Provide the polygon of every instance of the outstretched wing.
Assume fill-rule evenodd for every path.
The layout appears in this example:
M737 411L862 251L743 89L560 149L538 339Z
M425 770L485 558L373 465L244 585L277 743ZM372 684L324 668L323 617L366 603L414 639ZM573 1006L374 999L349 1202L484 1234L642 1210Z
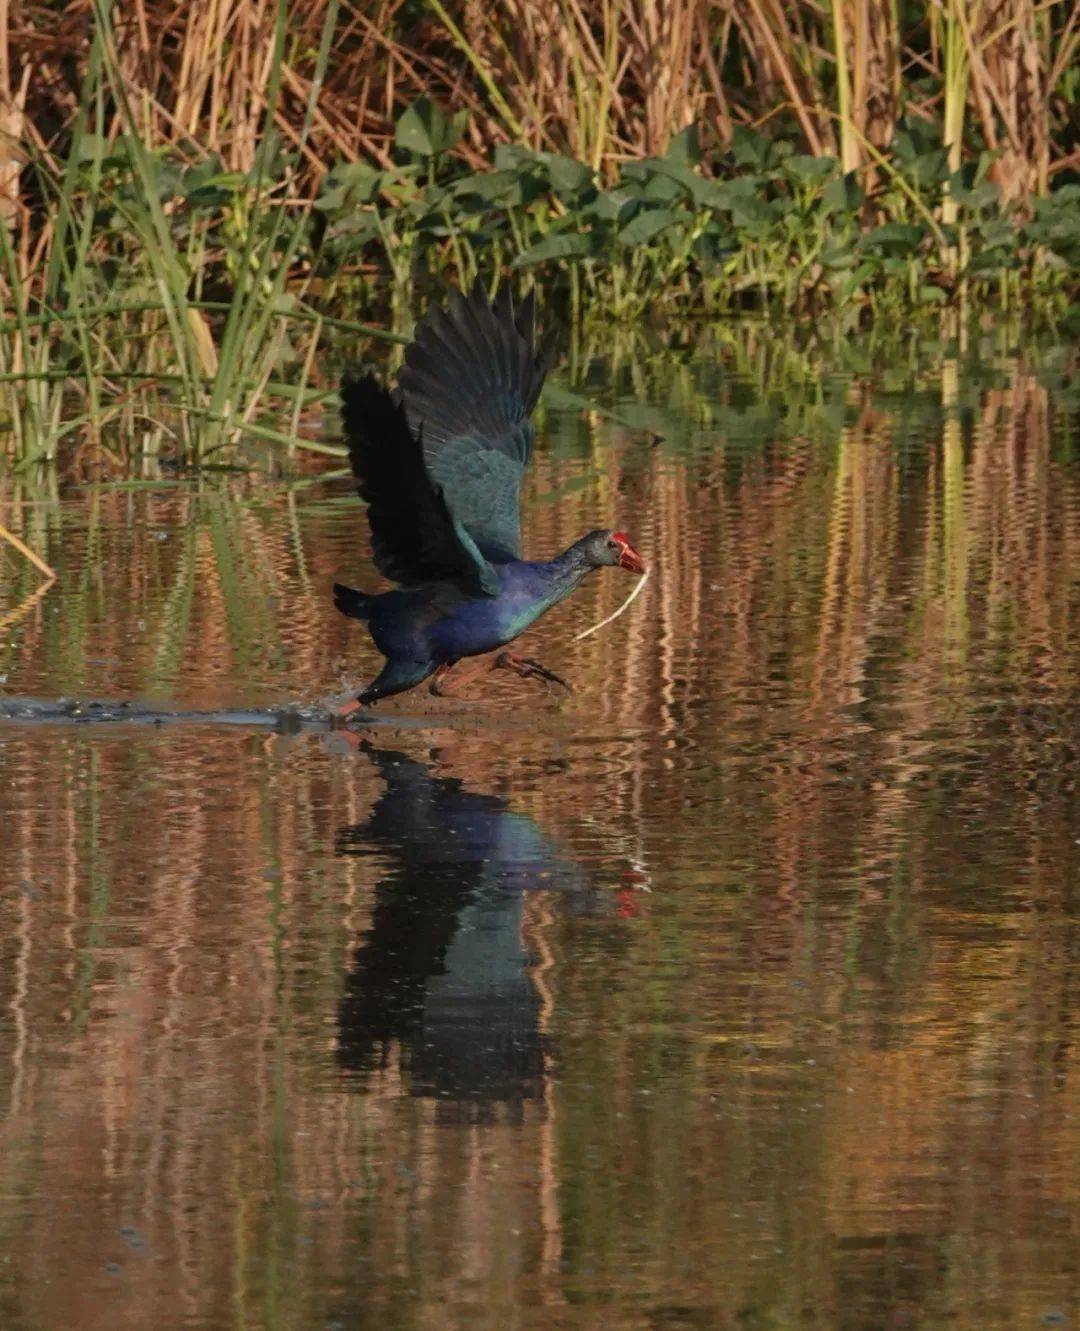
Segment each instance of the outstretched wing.
M433 311L419 323L397 378L411 425L421 432L428 473L444 495L450 511L486 558L501 561L520 557L519 485L530 454L533 432L529 419L550 365L550 343L536 344L532 292L516 313L507 286L502 287L491 304L479 279L467 297L455 292L446 311Z
M473 594L498 595L499 585L494 572L459 519L451 513L441 488L428 476L421 437L411 429L402 403L370 375L344 379L341 390L342 416L351 465L361 497L367 502L375 565L388 578L406 586L432 581L454 581Z

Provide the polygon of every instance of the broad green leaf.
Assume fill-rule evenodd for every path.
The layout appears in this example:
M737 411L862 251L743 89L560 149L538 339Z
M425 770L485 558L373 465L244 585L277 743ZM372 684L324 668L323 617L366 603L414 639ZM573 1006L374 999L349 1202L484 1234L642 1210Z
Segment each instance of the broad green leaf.
M192 209L221 207L231 196L249 183L245 173L223 171L220 159L215 153L184 171L174 184Z
M739 203L748 200L756 200L764 191L767 181L761 176L748 174L728 180L701 180L698 198L699 205L716 209L729 210Z
M495 149L493 157L494 166L500 170L511 170L540 169L543 165L543 155L538 153L531 149L513 144L498 144Z
M877 265L873 263L863 262L852 271L845 275L837 274L835 280L833 288L838 302L842 304L847 302L857 293L867 280L873 277L877 270Z
M714 223L710 223L702 234L696 237L692 246L692 253L704 272L712 272L739 250L739 245L732 232Z
M913 254L922 241L926 233L923 227L912 224L893 222L884 224L867 233L862 239L862 249L867 250L876 250L892 258L901 258Z
M583 211L584 216L594 216L605 222L617 222L640 200L640 191L630 189L624 185L612 190L599 192L596 197Z
M589 167L568 157L553 153L546 156L545 161L552 188L559 197L576 194L593 183L593 172Z
M834 175L838 164L835 158L828 156L816 156L801 154L794 154L786 159L782 165L783 172L798 182L811 184L820 183Z
M1022 242L1017 230L1013 223L1006 218L994 218L980 225L977 233L981 244L986 247L1003 247L1015 252Z
M774 220L774 211L766 201L754 198L736 198L731 201L729 208L732 220L737 227L755 233L765 230Z
M991 181L978 179L978 162L968 162L950 175L948 181L948 195L963 207L978 209L990 206L998 201L998 189Z
M403 112L395 127L394 143L397 148L424 157L436 156L454 147L462 136L467 118L467 112L459 112L449 119L427 97L421 97Z
M774 165L776 160L775 143L757 131L742 125L735 125L733 132L731 152L733 159L738 166L751 168L757 171L765 170Z
M1016 258L1009 250L997 248L983 250L973 255L966 266L966 274L973 275L1010 270L1016 266Z
M670 139L664 158L669 164L691 167L697 164L701 159L701 152L698 128L692 123Z
M939 150L942 145L942 132L940 123L933 122L906 112L897 124L890 150L892 155L899 161L910 162L921 156Z
M861 207L867 197L857 181L856 172L852 171L828 182L822 193L822 201L826 210L834 212L853 212Z
M631 245L641 244L652 239L668 229L686 220L687 214L665 209L655 209L641 212L619 231L618 239L622 244Z
M707 206L709 202L710 192L717 182L705 179L687 165L680 161L665 159L647 159L652 181L665 178L681 186L686 195L700 206ZM657 197L649 191L651 197Z
M85 162L100 159L104 160L109 154L110 145L107 138L90 131L85 131L78 135L75 145L74 161Z
M364 162L341 163L335 167L326 180L328 186L338 186L342 188L351 202L360 203L370 203L376 198L385 179L390 178L387 173Z
M536 175L511 169L483 171L468 175L454 182L449 191L455 198L475 198L487 204L497 203L505 207L516 207L532 201L543 192L543 187Z
M949 173L947 151L942 147L901 161L904 173L916 184L923 187L943 184L948 179Z
M594 243L591 235L583 233L562 233L548 236L518 256L511 265L514 270L557 259L574 259L588 257L593 253Z
M824 268L835 271L850 269L855 262L855 251L851 245L838 244L826 247L819 253L819 261Z
M644 199L654 203L669 203L686 197L686 191L680 184L667 175L658 173L651 176L644 186L643 195Z

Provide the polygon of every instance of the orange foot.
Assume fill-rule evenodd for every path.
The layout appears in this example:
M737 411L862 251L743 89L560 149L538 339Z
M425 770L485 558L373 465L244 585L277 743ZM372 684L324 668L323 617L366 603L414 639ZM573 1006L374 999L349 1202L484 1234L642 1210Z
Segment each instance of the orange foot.
M349 718L357 711L361 709L362 705L358 699L354 698L337 709L332 715L332 721L335 726L340 726L345 724Z
M482 674L500 669L509 669L523 678L533 678L560 685L570 693L574 690L566 680L533 659L518 657L505 651L472 658L465 663L457 662L445 664L437 668L429 683L429 691L433 696L446 697L458 697L463 688L470 684Z

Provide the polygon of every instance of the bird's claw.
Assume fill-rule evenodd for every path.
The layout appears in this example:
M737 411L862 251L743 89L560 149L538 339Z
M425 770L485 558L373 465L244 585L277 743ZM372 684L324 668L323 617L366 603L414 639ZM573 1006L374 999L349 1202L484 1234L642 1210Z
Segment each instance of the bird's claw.
M535 659L520 657L504 652L495 659L494 668L510 669L523 678L536 678L548 683L558 684L570 694L574 691L570 683Z

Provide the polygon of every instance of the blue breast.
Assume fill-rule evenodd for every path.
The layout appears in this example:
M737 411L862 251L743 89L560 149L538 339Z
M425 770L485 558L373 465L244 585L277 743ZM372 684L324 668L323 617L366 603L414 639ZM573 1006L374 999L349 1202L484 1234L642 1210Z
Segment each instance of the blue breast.
M552 603L553 581L550 565L517 561L495 566L502 589L497 597L469 598L432 628L432 635L440 650L447 658L481 654L507 644L523 632Z

